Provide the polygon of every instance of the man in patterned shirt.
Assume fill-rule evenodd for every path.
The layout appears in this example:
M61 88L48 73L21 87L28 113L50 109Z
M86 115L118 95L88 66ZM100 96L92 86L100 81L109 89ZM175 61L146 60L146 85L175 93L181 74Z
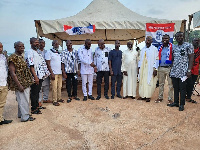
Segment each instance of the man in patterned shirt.
M31 103L31 109L33 114L41 114L41 111L38 109L39 105L39 93L41 89L43 79L44 79L49 76L50 73L49 72L45 61L41 54L38 53L39 45L39 41L37 38L31 37L33 38L30 38L31 49L25 52L25 58L27 62L33 77L35 83L31 85L30 95Z
M45 109L45 107L42 107L42 103L41 103L43 99L43 103L52 103L52 101L47 99L49 98L50 83L50 77L47 77L47 79L46 77L42 83L42 85L39 95L39 108L41 109ZM42 55L45 60L45 53L48 51L44 49L45 45L45 41L43 39L39 39L39 42L40 46L38 50L38 53Z
M78 51L72 48L72 42L69 40L67 40L66 43L67 48L66 50L62 52L61 56L62 66L62 74L63 76L66 80L66 87L68 94L69 99L68 97L67 103L71 102L72 98L74 98L76 100L80 100L77 96L77 86L78 82L77 80L77 76L76 74L80 75L80 73L78 69ZM73 86L73 91L71 94L71 90Z
M109 99L108 95L109 83L109 70L108 55L110 51L110 48L106 47L105 48L105 43L103 39L102 39L98 41L98 46L95 50L94 61L94 63L97 67L97 95L98 95L96 99L97 100L99 100L101 97L101 89L102 79L104 76L104 83L105 81L104 90L104 95L106 99Z
M9 86L11 90L15 90L16 97L18 104L18 118L21 118L21 122L32 121L36 119L34 118L29 116L29 108L30 90L30 85L34 84L33 83L33 79L29 69L22 55L24 51L24 44L21 42L19 41L14 43L15 53L14 53L8 58L9 66Z
M193 63L194 55L194 49L192 45L190 43L184 42L184 37L182 32L177 32L175 36L176 40L178 43L178 45L174 45L172 52L173 52L172 65L170 76L171 76L174 89L174 102L170 104L168 104L168 106L173 107L179 107L179 111L183 111L184 109L186 93L186 79L190 77L191 75L191 71ZM180 107L179 104L179 91L180 93Z

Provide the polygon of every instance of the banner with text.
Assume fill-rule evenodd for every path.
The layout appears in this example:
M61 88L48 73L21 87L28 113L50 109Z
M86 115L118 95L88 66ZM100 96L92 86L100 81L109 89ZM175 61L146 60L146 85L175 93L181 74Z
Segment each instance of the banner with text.
M164 34L168 34L170 37L170 42L173 43L173 41L174 27L175 23L159 24L150 23L146 23L146 37L149 36L151 36L153 40L152 44L157 47L159 47L162 43L162 37Z

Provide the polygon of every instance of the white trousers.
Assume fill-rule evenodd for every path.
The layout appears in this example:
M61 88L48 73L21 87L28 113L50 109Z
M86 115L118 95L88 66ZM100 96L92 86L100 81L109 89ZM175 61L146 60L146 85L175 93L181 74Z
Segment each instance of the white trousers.
M21 121L24 121L28 119L29 117L29 106L30 92L30 88L27 88L23 91L25 92L21 92L17 90L15 92L18 104L18 117L21 117Z
M81 74L82 80L82 89L84 96L87 96L87 89L86 84L88 81L88 88L89 90L88 95L92 95L93 80L93 74Z

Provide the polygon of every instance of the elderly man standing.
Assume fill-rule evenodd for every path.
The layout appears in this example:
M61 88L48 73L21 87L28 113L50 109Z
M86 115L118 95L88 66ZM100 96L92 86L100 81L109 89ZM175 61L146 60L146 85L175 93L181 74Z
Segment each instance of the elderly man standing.
M39 45L39 41L38 39L33 37L34 38L30 38L31 49L27 51L26 50L25 56L26 62L27 62L30 69L32 75L34 79L34 84L31 85L30 97L31 101L31 109L33 114L41 114L41 111L38 109L39 105L39 93L41 89L43 79L44 79L49 76L49 72L45 61L42 55L38 53Z
M69 40L67 40L66 43L67 48L66 50L62 52L61 58L62 62L62 74L63 76L66 80L66 87L68 94L69 99L68 97L67 103L71 102L72 98L74 98L76 100L80 100L77 96L77 87L78 83L77 78L77 74L80 75L80 73L78 69L78 51L72 48L72 42ZM73 92L71 92L71 89L73 89Z
M18 118L22 118L21 119L22 122L31 121L35 120L35 118L30 117L29 112L29 105L30 91L30 87L33 83L33 79L29 69L22 55L24 51L24 45L22 42L18 41L19 42L15 42L14 46L15 50L15 53L11 55L8 59L9 67L9 86L11 90L15 90L16 97L18 104Z
M133 48L133 43L132 41L128 41L127 44L128 49L124 51L123 50L122 57L122 71L124 75L123 76L123 99L126 99L128 97L132 97L130 98L135 99L136 95L137 79L137 66L138 52L134 49Z
M53 48L46 52L48 53L45 54L45 58L47 65L47 66L51 74L50 77L51 77L52 91L52 96L53 104L54 106L58 106L61 105L57 102L64 102L64 101L61 97L62 79L61 61L61 56L58 50L59 48L59 44L57 40L53 40L52 43Z
M82 89L84 96L83 101L87 101L87 91L86 84L88 80L89 91L88 92L88 99L95 100L95 99L92 95L93 79L93 74L95 69L95 71L97 70L95 65L93 61L93 56L91 46L91 41L90 39L86 39L85 41L85 45L79 48L78 53L79 58L81 63L81 72L80 70L82 81Z
M168 85L169 89L168 94L168 104L172 103L173 101L173 87L171 77L170 79L169 74L171 69L172 59L172 50L173 46L172 43L169 42L170 38L169 35L165 34L162 38L162 42L163 44L159 47L158 52L159 50L159 66L158 70L159 88L159 95L157 100L155 100L155 104L156 103L162 102L163 98L164 87L166 76L168 80Z
M194 49L192 45L186 42L184 42L184 37L182 32L177 32L175 36L176 40L178 43L178 45L174 45L173 50L173 59L172 66L170 74L171 78L172 76L172 81L174 89L174 102L170 104L168 104L168 106L173 107L179 107L179 111L183 111L184 109L186 93L186 80L188 76L188 79L191 75L191 71L193 63L194 57ZM179 92L180 94L180 107L179 104Z
M104 76L104 83L105 81L104 90L104 95L106 99L109 99L108 93L109 87L109 68L108 57L110 50L110 48L106 47L105 48L105 43L103 39L102 39L98 41L98 46L95 51L94 59L94 63L97 67L97 96L96 100L99 100L101 97L101 89L102 79Z
M0 71L1 69L0 78L0 125L7 124L11 123L13 121L11 120L5 120L3 117L3 113L4 105L6 104L7 94L8 94L7 79L8 72L7 65L7 60L4 54L3 53L3 45L0 41Z
M150 102L152 95L154 92L156 87L157 77L158 59L158 51L156 47L152 45L152 37L148 36L146 39L146 45L141 51L140 55L140 59L138 63L138 68L139 74L138 79L139 77L139 92L140 98L139 96L138 100L146 100L146 102Z
M118 98L122 98L122 96L120 95L122 80L122 74L121 70L122 60L122 52L123 51L119 50L120 45L120 41L118 40L116 40L115 43L115 50L114 48L111 52L110 50L109 57L109 65L111 77L111 99L114 99L115 93L115 84L117 80L117 89L116 87L117 92L117 96Z

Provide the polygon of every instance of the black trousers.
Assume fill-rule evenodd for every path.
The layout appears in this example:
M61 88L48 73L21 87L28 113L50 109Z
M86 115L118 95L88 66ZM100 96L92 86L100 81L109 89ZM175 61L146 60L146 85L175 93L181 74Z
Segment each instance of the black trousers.
M197 79L198 75L192 75L191 77L186 80L186 91L187 99L191 99L192 93L193 93L194 85Z
M40 78L38 86L36 83L35 83L30 86L31 88L30 92L31 106L31 110L33 111L37 109L38 106L39 108L39 102L38 104L39 98L39 92L40 92L43 80L41 79Z
M115 84L117 80L117 88L116 86L117 95L120 95L121 88L122 82L122 75L114 75L112 76L111 77L111 95L114 96L115 96Z
M75 80L75 75L77 74L73 73L67 73L66 86L67 91L68 93L68 97L72 97L72 96L76 97L77 95L77 86L78 82L76 78ZM71 90L73 87L73 91L71 94Z
M102 79L104 76L104 84L105 82L104 89L104 96L107 95L108 95L109 85L109 71L101 71L97 72L97 95L100 96L101 96L101 89Z
M185 105L186 90L186 81L182 82L181 79L182 78L176 78L172 77L172 81L174 90L174 103L175 103L179 104L179 93L180 91L180 105Z

